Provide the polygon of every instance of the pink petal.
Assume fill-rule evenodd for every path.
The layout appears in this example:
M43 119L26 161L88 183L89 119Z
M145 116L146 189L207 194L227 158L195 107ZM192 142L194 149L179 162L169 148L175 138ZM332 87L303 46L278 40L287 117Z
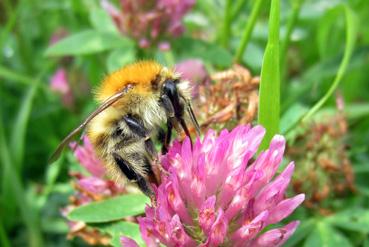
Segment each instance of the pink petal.
M67 79L66 70L62 68L59 68L52 77L51 80L50 86L52 91L58 92L62 94L65 94L69 92L70 91L70 87L68 82Z
M140 48L147 48L151 46L149 45L151 45L149 40L145 38L144 38L140 40L139 43Z
M238 189L242 186L243 178L245 173L246 163L245 163L239 167L236 168L232 171L230 173L226 179L224 185L223 185L218 197L219 199L219 203L222 207L226 207Z
M123 235L120 239L122 247L138 247L138 244L132 239L124 236Z
M202 229L205 233L206 234L208 234L216 218L215 206L216 198L214 195L210 197L204 202L199 211L199 224Z
M269 149L263 152L261 152L256 160L248 169L254 169L263 171L264 175L257 183L253 184L251 190L254 192L258 191L261 187L268 183L272 178L277 170L282 160L285 147L285 140L283 136L275 135L272 140Z
M158 46L159 48L159 50L164 51L168 51L172 48L171 47L169 42L160 42Z
M290 163L280 175L272 182L265 186L261 191L255 198L256 203L255 204L255 212L258 213L266 209L271 208L277 205L283 198L285 190L287 187L290 181L294 168L294 164Z
M156 232L154 229L154 225L153 220L149 218L144 218L140 217L138 218L139 226L142 238L145 242L147 246L158 246L160 241L158 237L156 236Z
M304 194L300 194L292 198L286 199L282 201L277 205L270 210L270 216L268 220L268 224L273 224L278 222L282 220L292 213L304 200L305 199L305 195Z
M221 244L224 240L226 236L228 228L228 222L224 214L222 209L220 209L219 208L217 217L214 223L211 228L210 233L208 240L209 242L209 246L217 246Z
M277 229L273 229L266 232L260 236L255 240L251 246L254 247L264 247L275 246L277 247L283 245L288 238L292 235L298 226L299 225L299 221L293 221L285 226Z
M190 216L187 211L186 207L182 199L178 189L178 182L177 178L173 178L173 180L168 182L166 185L166 190L168 197L168 202L171 207L175 213L179 215L183 222L187 224L191 224L192 220Z
M231 164L230 164L232 168L239 166L243 162L247 162L256 152L262 140L265 133L265 129L260 126L256 126L250 129L249 125L244 126L240 125L236 129L232 131L231 135L233 135L231 146L231 150L229 153ZM245 160L245 155L247 157Z
M250 195L250 191L249 189L251 185L260 178L261 174L259 171L256 171L249 177L248 184L243 187L235 193L233 198L231 202L227 208L225 213L227 218L227 219L231 220L234 217L241 213L241 210L246 207L247 207L251 206L248 204L252 198L252 195Z
M104 196L108 196L111 195L111 191L109 189L109 185L107 182L107 181L94 177L84 177L86 178L79 179L77 182L77 183L83 190L87 191L92 194Z
M244 222L244 224L233 234L231 238L234 246L244 246L246 242L247 241L253 238L266 226L266 222L267 218L269 215L268 211L263 211L250 222Z
M93 176L102 178L105 174L105 170L103 162L98 158L87 136L83 136L83 145L81 146L75 146L78 145L74 142L70 144L71 149L75 150L74 153L75 156L81 165L85 167L87 171L93 175Z
M196 246L196 242L191 239L187 234L184 229L182 223L181 223L178 215L174 215L170 223L170 245L179 246Z

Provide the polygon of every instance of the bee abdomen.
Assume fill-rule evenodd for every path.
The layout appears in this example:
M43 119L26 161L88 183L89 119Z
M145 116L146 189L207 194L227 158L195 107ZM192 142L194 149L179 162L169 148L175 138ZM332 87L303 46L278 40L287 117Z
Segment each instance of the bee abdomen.
M113 157L117 165L124 175L131 181L137 183L138 187L140 188L142 192L149 196L150 196L154 193L153 192L147 180L147 178L135 170L135 164L134 166L131 160L131 162L123 158L117 153L112 153ZM144 157L140 156L142 157L137 156L136 158L136 162L139 161L144 161ZM132 161L132 156L131 159Z

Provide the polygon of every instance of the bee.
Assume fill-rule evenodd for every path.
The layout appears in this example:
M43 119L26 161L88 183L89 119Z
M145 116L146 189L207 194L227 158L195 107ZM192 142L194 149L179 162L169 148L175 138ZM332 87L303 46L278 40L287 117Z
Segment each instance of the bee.
M194 114L191 104L191 90L189 82L181 79L179 74L153 61L141 61L126 66L107 76L95 93L100 106L93 112L61 142L48 162L54 162L60 155L65 146L82 130L86 128L86 132L98 156L106 166L109 174L114 176L118 181L125 178L137 185L142 192L151 197L153 193L150 182L156 182L153 165L157 155L153 140L165 125L162 141L162 152L166 154L171 138L173 129L179 132L183 129L186 135L190 137L190 133L186 123L189 119L199 135L199 125Z

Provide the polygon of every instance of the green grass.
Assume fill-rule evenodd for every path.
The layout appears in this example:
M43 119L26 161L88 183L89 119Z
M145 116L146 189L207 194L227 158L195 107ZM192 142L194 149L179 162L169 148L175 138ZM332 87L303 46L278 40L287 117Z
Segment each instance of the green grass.
M279 56L280 52L279 37L280 19L280 4L279 0L272 0L270 10L269 26L268 39L263 59L259 92L258 122L260 124L265 127L266 133L259 150L263 150L267 148L273 136L279 132L280 110L280 60Z

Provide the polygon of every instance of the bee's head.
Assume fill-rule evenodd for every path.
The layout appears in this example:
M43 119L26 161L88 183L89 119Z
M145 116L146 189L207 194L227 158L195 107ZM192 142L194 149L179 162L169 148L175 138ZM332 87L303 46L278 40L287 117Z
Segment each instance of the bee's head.
M191 92L189 82L180 78L178 74L174 74L174 75L166 77L162 82L160 89L160 102L170 119L179 122L182 127L187 135L190 135L184 119L186 118L191 120L197 131L199 131L199 127L191 107Z

